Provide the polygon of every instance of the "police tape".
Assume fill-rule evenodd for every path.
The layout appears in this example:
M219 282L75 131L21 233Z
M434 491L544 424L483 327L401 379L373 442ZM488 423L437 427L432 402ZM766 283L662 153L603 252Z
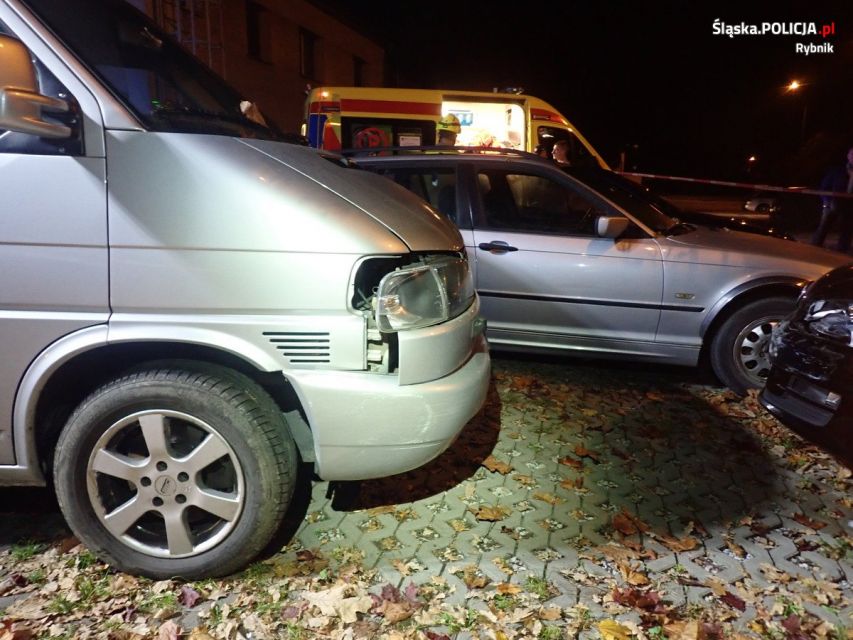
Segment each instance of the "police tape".
M655 179L684 182L749 189L765 192L772 192L845 198L853 198L853 193L839 192L811 189L804 187L784 187L762 184L745 183L739 182L665 175L632 172L616 171L621 175L628 177Z

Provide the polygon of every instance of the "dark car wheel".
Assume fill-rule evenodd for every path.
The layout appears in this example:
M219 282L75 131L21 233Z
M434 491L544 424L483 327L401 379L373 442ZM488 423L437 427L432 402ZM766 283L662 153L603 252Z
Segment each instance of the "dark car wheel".
M191 579L230 574L247 564L271 540L288 506L295 485L297 461L295 446L281 412L266 392L249 378L225 368L202 366L185 368L156 368L130 374L106 384L84 400L69 419L58 441L54 466L56 490L61 509L76 536L97 555L119 569L156 578L180 577Z
M768 350L771 333L776 324L793 310L795 300L781 297L773 297L749 303L733 313L722 323L710 346L710 358L712 367L719 380L738 394L745 394L749 389L763 387L769 374L770 364Z

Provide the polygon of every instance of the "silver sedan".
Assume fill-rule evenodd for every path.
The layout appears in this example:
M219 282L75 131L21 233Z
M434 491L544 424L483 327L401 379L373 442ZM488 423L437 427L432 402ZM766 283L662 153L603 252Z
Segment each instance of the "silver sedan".
M637 184L602 170L562 170L551 163L519 154L409 154L360 158L357 163L390 177L416 193L457 223L462 233L489 329L489 340L495 349L572 353L688 365L707 360L720 380L738 393L763 385L769 370L767 346L773 326L790 311L803 284L846 262L844 256L807 245L755 234L684 224L666 214L663 205Z

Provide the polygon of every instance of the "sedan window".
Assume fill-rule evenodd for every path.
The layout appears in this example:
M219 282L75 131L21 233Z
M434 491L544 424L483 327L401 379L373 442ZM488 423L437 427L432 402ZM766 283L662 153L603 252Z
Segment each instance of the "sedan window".
M457 187L456 173L454 168L404 169L388 169L384 174L402 186L416 194L456 224L460 225L460 220L457 214Z
M555 233L573 235L594 236L595 218L603 213L595 201L587 196L545 177L502 170L488 170L479 172L478 180L483 206L485 228L538 233Z

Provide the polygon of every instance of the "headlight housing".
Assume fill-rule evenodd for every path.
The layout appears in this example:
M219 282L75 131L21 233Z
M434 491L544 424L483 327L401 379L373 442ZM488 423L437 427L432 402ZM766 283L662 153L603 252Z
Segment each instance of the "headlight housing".
M391 332L421 328L437 324L457 316L470 306L474 298L474 287L467 260L454 257L440 257L426 262L413 265L388 273L380 282L377 293L376 312L376 322L382 332Z
M833 340L842 341L853 347L853 300L831 300L818 300L811 303L805 313L803 321L811 332Z

